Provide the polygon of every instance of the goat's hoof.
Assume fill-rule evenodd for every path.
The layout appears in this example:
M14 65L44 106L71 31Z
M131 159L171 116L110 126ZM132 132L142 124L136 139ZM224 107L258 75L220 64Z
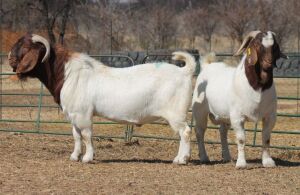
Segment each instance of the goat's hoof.
M247 166L247 164L245 160L237 160L236 165L236 169L245 169Z
M72 153L70 157L70 160L73 161L79 161L79 154L75 153Z
M222 161L223 163L227 163L232 161L231 155L229 154L222 154Z
M267 168L268 166L268 168L272 167L276 167L276 165L273 159L271 158L265 158L267 159L263 159L262 162L263 166Z
M92 161L93 159L93 155L89 155L85 154L82 159L83 164L84 163L88 163Z
M173 161L174 164L185 165L187 164L190 158L191 157L187 155L183 157L178 156L177 155Z

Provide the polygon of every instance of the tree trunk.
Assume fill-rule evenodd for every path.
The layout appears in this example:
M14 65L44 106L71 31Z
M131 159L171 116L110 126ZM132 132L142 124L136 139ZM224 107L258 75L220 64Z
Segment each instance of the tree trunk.
M71 6L71 0L68 0L66 4L63 12L61 25L60 29L59 42L62 46L64 43L64 36L67 23L70 10Z
M46 20L47 30L49 39L52 44L56 43L56 39L53 31L55 21L55 17L51 17L50 19L49 15L48 2L47 0L42 0L42 3L44 11L43 14Z

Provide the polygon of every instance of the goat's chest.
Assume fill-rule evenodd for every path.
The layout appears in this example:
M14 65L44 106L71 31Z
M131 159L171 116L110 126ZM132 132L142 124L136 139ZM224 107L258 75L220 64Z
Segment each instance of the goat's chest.
M232 107L238 108L238 109L245 118L246 119L250 121L255 121L255 122L261 119L268 114L272 112L276 109L276 94L274 85L268 90L262 91L258 90L254 90L240 91L238 95L234 93L235 97L231 99L235 101L230 103L235 106Z

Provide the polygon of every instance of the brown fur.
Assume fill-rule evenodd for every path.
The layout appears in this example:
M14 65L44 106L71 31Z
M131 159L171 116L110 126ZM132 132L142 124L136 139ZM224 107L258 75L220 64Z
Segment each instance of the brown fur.
M248 46L246 50L247 55L245 63L245 70L246 76L250 85L251 85L253 89L257 90L261 88L263 91L270 88L273 83L273 70L275 63L276 65L276 60L280 58L280 50L278 45L274 36L274 42L273 46L269 48L265 48L262 44L262 38L264 35L263 33L259 33L256 37L249 41Z
M65 64L69 59L72 54L66 49L58 45L50 48L50 57L43 63L40 62L45 54L46 50L43 44L37 43L33 43L31 39L32 35L28 34L18 40L13 46L11 50L11 55L9 61L10 66L12 67L14 72L16 72L18 77L22 79L30 77L38 78L47 88L53 96L56 103L60 104L60 92L64 82L64 70Z

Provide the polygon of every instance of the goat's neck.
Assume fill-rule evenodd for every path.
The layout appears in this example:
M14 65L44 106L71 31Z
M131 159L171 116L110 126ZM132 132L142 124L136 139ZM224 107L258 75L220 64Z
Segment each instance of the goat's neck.
M46 87L52 95L53 96L56 103L60 104L60 92L64 82L64 71L65 63L68 61L69 57L69 52L65 49L61 47L58 46L54 48L51 48L50 57L45 63L40 64L40 69L39 74L36 75L39 79Z
M253 65L248 65L246 59L245 55L242 60L242 63L244 67L244 72L250 86L256 91L260 89L263 91L268 89L272 86L273 82L273 74L272 69L265 71L267 70L263 70L259 64Z

